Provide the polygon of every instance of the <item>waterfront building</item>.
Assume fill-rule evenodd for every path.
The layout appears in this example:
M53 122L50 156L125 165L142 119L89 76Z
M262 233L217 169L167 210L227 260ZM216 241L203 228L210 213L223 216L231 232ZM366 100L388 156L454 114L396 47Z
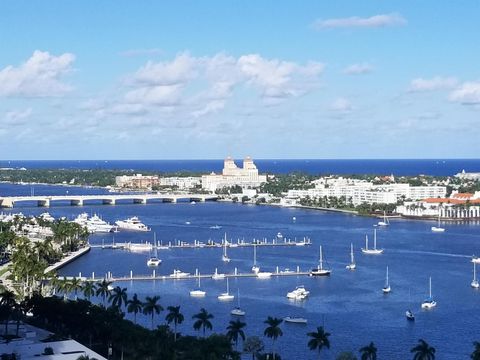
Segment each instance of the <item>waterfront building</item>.
M125 175L121 176L116 176L115 180L116 186L125 188L146 189L150 189L155 186L159 186L159 180L158 176L145 176L141 174L134 174L136 175L129 176Z
M462 170L462 172L455 175L455 177L464 180L472 180L477 181L475 180L480 180L480 172L465 172L465 170Z
M260 175L258 170L252 159L250 157L246 157L243 162L243 167L239 168L231 157L229 157L224 160L224 166L222 174L215 174L213 171L211 174L202 176L202 188L213 192L219 189L228 187L239 186L246 189L251 188L256 188L267 181L267 175Z
M364 180L337 178L334 179L324 178L313 181L315 188L304 190L289 190L287 194L288 202L291 205L291 199L308 197L313 198L334 197L338 198L345 197L346 201L351 203L355 206L365 203L370 204L376 203L393 204L400 200L410 199L415 200L426 198L431 198L444 197L446 194L446 186L411 186L408 184L392 184L376 185L370 182Z
M183 190L197 188L195 187L201 186L202 181L202 177L163 177L159 178L159 186L172 187L179 188L177 189Z

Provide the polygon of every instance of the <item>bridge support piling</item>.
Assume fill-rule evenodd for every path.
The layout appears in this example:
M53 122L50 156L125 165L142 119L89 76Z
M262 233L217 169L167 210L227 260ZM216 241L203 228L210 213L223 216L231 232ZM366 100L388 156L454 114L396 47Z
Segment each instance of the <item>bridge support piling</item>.
M50 200L48 199L37 200L37 205L40 207L49 207L50 205Z

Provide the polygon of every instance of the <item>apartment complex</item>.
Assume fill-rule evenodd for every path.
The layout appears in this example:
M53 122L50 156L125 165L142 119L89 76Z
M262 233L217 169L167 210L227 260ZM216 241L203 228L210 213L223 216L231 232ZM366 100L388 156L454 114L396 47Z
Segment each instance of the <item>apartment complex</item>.
M201 185L202 178L200 177L163 177L159 179L159 186L173 187L177 188L181 190L192 189L196 187Z
M159 180L158 176L145 176L141 174L134 174L136 175L129 176L125 175L121 176L116 176L115 180L116 186L121 187L127 188L144 189L150 189L155 186L159 186Z

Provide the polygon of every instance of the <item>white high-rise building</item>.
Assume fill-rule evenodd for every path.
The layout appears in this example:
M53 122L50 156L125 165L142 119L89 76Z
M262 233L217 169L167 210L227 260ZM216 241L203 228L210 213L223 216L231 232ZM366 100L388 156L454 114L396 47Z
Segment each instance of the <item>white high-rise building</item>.
M224 161L224 167L221 175L213 173L202 176L202 188L212 191L226 187L239 186L243 188L256 188L267 181L267 175L260 175L256 166L250 157L246 157L243 161L243 167L239 168L231 157L227 157Z

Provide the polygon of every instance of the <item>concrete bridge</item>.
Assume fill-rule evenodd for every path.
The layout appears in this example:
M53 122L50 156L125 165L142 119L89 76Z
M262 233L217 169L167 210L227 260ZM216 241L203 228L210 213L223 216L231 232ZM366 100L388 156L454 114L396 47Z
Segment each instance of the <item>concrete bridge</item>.
M115 205L118 201L131 202L138 204L145 204L150 201L170 202L185 201L189 201L204 202L209 200L214 201L218 199L218 195L194 194L139 194L117 195L103 194L105 195L72 195L38 196L22 196L0 197L0 207L13 208L18 202L36 202L37 206L48 207L52 205L56 202L66 202L73 206L82 206L88 203L99 203L111 205Z

